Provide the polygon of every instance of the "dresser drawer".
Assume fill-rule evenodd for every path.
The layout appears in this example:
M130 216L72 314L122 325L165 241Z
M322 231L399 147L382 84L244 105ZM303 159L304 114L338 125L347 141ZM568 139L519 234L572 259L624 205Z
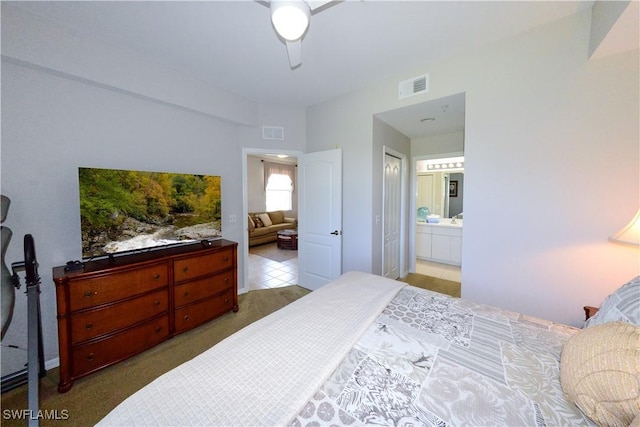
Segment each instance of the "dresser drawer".
M149 349L173 336L201 325L232 310L238 311L237 280L237 243L220 239L208 245L193 243L145 252L125 254L111 260L104 258L86 261L82 270L67 271L65 264L53 268L53 278L56 288L59 357L60 361L58 391L64 393L71 389L75 379L91 374Z
M72 367L72 375L75 377L84 375L98 369L117 362L140 352L157 344L166 339L169 335L169 326L168 315L151 320L139 326L115 335L111 338L88 344L76 347L73 352Z
M175 311L175 333L180 333L206 322L232 309L234 305L233 289L230 289L215 297L205 300L201 302L181 307Z
M180 282L203 276L217 272L233 266L235 261L232 249L227 249L201 256L193 257L186 259L179 259L174 261L174 282Z
M179 307L183 305L207 298L232 287L233 283L234 271L228 271L226 272L185 283L179 285L174 288L174 303L175 307Z
M69 288L69 303L71 311L82 309L116 301L168 285L168 269L165 263L145 267L92 278L87 278L77 281L70 281Z
M160 314L168 311L168 288L130 300L106 307L76 314L71 316L71 329L72 345L75 345L83 341L133 325Z

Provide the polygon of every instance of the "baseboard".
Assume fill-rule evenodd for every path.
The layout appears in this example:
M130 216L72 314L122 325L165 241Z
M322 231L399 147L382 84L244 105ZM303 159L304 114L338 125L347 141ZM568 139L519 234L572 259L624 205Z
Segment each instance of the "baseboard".
M28 372L26 367L24 369L2 377L1 382L0 388L2 393L9 391L20 386L24 385L28 383ZM59 357L49 360L44 363L44 371L40 373L39 377L44 377L47 370L55 368L59 366Z
M45 361L45 369L49 370L57 367L60 365L60 361L59 357L56 357L56 358Z

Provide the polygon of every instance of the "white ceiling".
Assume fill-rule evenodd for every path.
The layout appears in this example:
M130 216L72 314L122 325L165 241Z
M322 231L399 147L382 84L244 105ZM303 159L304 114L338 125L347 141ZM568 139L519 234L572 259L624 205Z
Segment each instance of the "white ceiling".
M416 104L377 114L376 116L405 135L410 138L416 138L450 133L464 131L465 121L465 94L461 93L425 102Z
M149 59L259 103L292 107L314 105L347 92L388 79L415 77L402 74L415 70L428 73L428 64L446 57L462 53L575 13L591 6L591 1L564 2L556 1L507 1L497 2L475 1L380 1L371 0L339 2L312 15L309 29L302 42L302 66L294 70L289 68L285 46L272 29L269 9L258 1L139 1L5 2L75 29L80 33L110 41L135 50Z
M290 70L284 43L277 37L270 21L270 12L263 1L236 0L232 1L62 1L33 1L3 2L72 28L80 34L96 38L136 51L147 59L259 103L289 107L302 107L317 104L342 94L390 79L404 80L428 72L429 64L454 56L568 16L591 7L594 1L392 1L360 0L336 2L312 15L310 26L302 42L302 67ZM464 127L464 93L378 116L410 137L454 131ZM438 115L433 123L420 123L418 119ZM442 105L449 105L448 114L443 115Z

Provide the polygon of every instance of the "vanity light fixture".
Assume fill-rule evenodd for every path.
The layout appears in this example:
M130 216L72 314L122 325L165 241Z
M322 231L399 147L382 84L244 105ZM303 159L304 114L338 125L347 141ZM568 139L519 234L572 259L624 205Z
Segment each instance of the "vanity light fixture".
M289 156L285 154L278 154L277 157L281 159L287 158Z
M610 241L623 244L635 246L640 246L640 210L639 208L633 219L623 228L615 234L609 238Z
M426 170L448 172L457 172L461 171L464 167L464 157L454 157L450 158L427 160L423 160L419 161L420 168L424 171L426 166Z

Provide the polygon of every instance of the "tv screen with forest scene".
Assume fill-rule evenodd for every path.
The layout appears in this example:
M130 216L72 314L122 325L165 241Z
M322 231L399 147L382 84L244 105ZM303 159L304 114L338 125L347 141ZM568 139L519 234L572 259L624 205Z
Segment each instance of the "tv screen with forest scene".
M222 237L221 222L221 176L79 167L79 194L83 260L115 254L216 239Z

